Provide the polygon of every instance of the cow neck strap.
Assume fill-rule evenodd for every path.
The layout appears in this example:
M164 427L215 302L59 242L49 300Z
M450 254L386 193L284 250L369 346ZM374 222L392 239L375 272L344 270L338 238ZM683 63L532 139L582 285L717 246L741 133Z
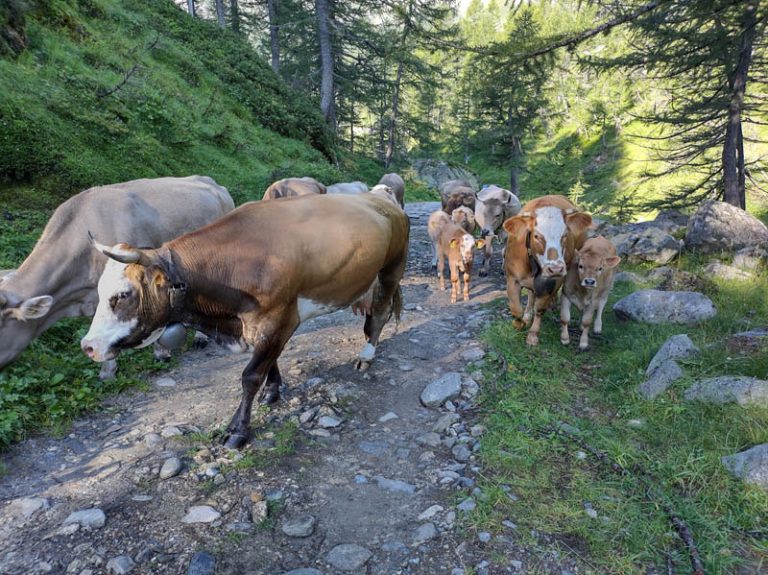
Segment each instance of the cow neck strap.
M179 274L173 260L173 254L167 246L160 249L160 256L165 264L165 270L170 283L169 294L169 301L172 314L180 314L184 306L184 302L188 287Z

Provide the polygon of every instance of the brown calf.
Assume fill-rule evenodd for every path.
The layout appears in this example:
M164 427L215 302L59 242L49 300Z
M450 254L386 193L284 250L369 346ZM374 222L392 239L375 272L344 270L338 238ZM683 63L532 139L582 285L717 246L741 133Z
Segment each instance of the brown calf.
M549 195L530 201L523 206L519 214L506 220L503 225L508 235L504 258L509 304L513 319L513 326L518 329L531 325L526 341L529 346L537 345L542 315L551 305L564 280L566 270L573 257L575 250L582 246L586 238L586 230L592 223L591 215L579 211L565 196ZM520 299L522 287L530 292L524 313Z
M601 235L587 240L581 249L577 250L567 272L561 299L561 342L566 345L570 342L568 328L572 303L582 312L579 350L587 350L589 343L588 338L589 330L594 318L594 334L602 333L602 314L612 287L616 268L620 260L612 243Z
M447 256L448 261L451 285L451 303L456 303L458 294L459 282L459 274L463 273L463 301L469 301L469 287L474 255L473 248L481 249L484 245L484 239L477 240L462 228L452 222L447 222L440 231L437 244L437 270L440 290L445 290L444 271L444 261Z
M267 200L283 198L293 198L311 194L326 194L327 190L325 186L313 178L309 177L302 177L300 178L287 178L279 180L271 184L264 193L262 200Z

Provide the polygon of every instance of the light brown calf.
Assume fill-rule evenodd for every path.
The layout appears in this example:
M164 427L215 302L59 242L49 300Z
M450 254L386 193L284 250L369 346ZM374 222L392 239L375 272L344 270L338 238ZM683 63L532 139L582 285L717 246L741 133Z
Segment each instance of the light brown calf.
M451 303L456 303L458 294L459 282L459 274L463 273L463 301L469 301L469 287L474 255L473 248L482 249L485 240L477 240L462 228L452 222L448 222L441 228L437 244L437 270L440 290L445 290L444 271L444 265L446 256L448 261L451 285Z
M314 194L326 194L327 190L325 186L313 178L309 177L302 177L300 178L287 178L279 180L271 184L264 193L262 200L268 200L284 198L292 198Z
M575 305L582 313L581 322L581 334L579 342L579 350L586 350L589 344L588 337L594 316L594 334L602 333L602 314L613 284L616 267L620 260L612 243L601 235L587 240L571 262L566 276L561 299L561 342L566 346L570 341L568 329L570 318L571 304Z

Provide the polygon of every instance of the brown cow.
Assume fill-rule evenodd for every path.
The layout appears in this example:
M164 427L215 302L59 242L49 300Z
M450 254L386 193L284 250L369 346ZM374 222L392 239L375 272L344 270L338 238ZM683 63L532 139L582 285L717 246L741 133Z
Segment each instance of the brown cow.
M592 221L590 214L579 211L567 198L557 195L548 195L530 201L523 206L519 214L506 220L503 226L509 235L504 256L508 299L515 329L520 329L531 323L533 309L535 313L526 341L529 346L537 345L542 315L550 306L563 282L567 268L573 258L575 250L582 246L586 238L586 231ZM524 314L520 297L522 287L530 291Z
M472 234L476 226L476 221L474 211L465 206L459 206L453 210L451 216L451 221L462 228L468 233Z
M210 225L166 243L157 249L139 249L122 244L109 247L94 243L97 249L111 258L99 282L99 306L88 333L81 343L84 352L96 361L115 357L121 349L139 347L158 338L168 324L179 322L196 326L216 339L240 349L254 348L252 358L242 374L242 400L227 429L226 446L239 448L248 438L253 398L262 391L262 401L276 401L281 381L277 361L286 343L302 321L351 306L366 310L364 330L367 342L358 356L358 369L367 369L374 356L382 329L393 313L398 317L402 304L400 285L408 253L409 217L391 202L369 193L352 196L311 195L288 201L252 202L242 206Z
M283 198L293 198L311 194L326 194L327 190L323 184L311 177L303 177L299 178L287 178L276 181L269 186L265 192L262 200L267 200Z
M378 184L382 184L390 187L392 190L401 208L404 208L405 183L402 177L395 173L387 173L379 180Z
M589 343L589 330L594 318L594 333L599 335L602 331L602 314L612 287L616 268L621 258L617 256L615 246L602 235L585 241L582 248L577 251L568 269L561 297L561 342L567 346L570 341L568 328L572 303L582 312L579 350L587 350Z
M474 211L476 198L474 190L468 182L461 180L451 180L444 183L440 186L440 190L442 209L450 216L454 209L460 206L466 206Z

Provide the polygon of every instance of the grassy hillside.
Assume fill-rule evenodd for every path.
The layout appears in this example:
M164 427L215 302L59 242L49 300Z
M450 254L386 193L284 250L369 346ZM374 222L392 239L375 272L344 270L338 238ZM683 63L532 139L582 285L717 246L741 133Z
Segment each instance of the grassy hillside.
M27 41L18 53L2 43L0 53L0 200L6 206L37 200L54 206L74 191L95 185L145 177L199 173L209 175L230 189L239 202L258 197L272 180L289 175L312 175L328 181L339 176L328 160L334 156L333 141L313 103L290 91L242 39L208 22L193 19L166 0L36 0L12 3L0 16L5 37L10 29Z

